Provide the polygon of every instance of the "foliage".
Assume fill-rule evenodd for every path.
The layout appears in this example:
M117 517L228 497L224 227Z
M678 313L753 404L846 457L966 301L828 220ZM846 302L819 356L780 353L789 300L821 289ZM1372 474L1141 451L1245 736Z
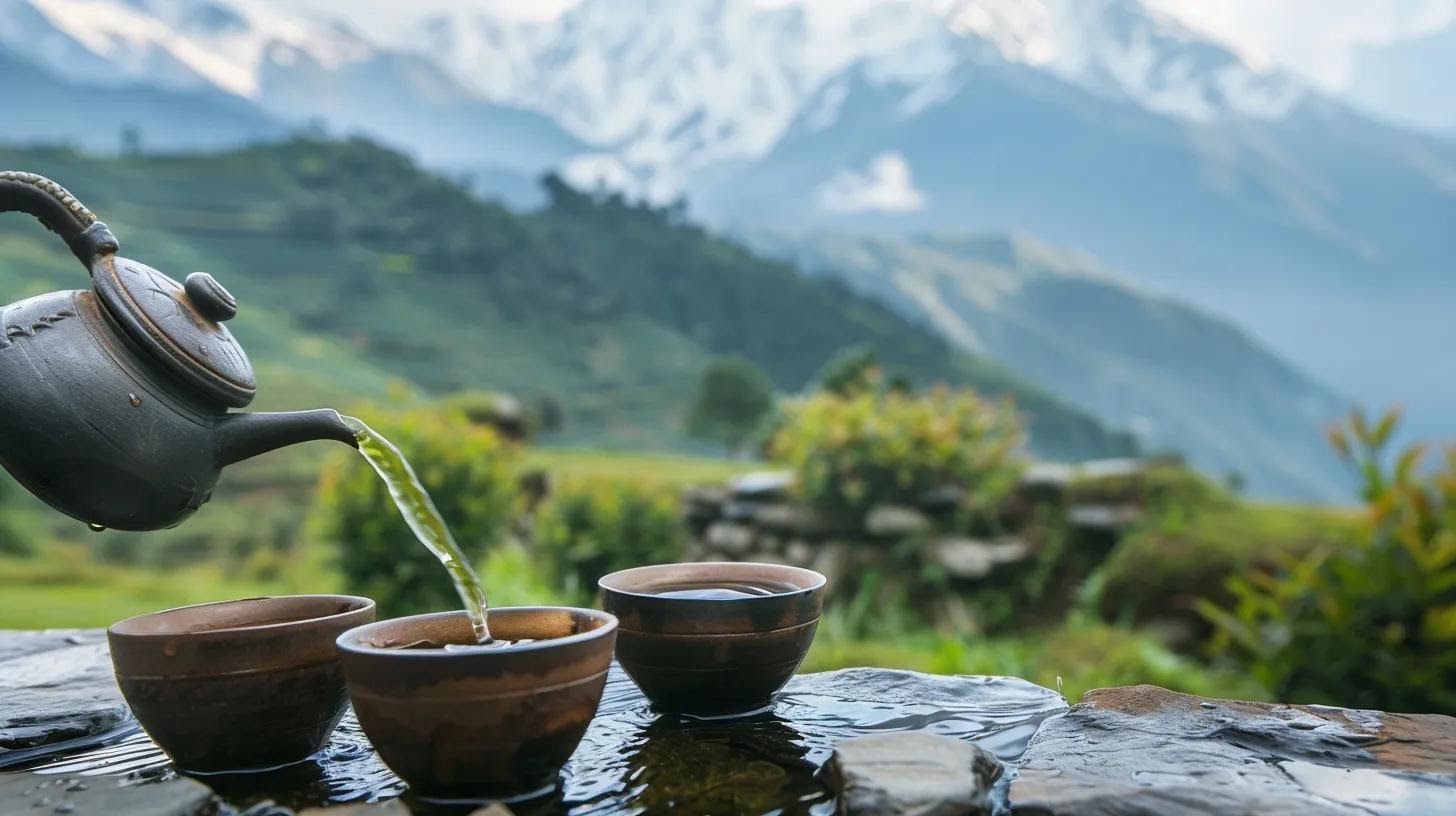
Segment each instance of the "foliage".
M685 424L688 434L693 437L723 443L732 451L737 451L760 425L773 407L773 385L765 373L751 361L741 356L728 356L713 361L703 373L694 399L689 408Z
M1206 624L1193 608L1197 596L1227 602L1233 596L1222 590L1230 578L1252 570L1267 571L1288 559L1302 557L1320 548L1343 548L1356 537L1359 521L1346 511L1320 507L1244 504L1186 505L1177 502L1157 505L1119 541L1096 573L1096 597L1091 600L1106 618L1127 623L1170 617L1185 620L1201 629Z
M1073 702L1090 689L1146 682L1193 694L1240 699L1269 699L1269 691L1241 673L1204 667L1189 658L1177 654L1150 635L1114 626L1078 620L1037 633L1008 637L971 639L938 634L928 630L887 626L867 637L847 636L843 610L827 609L803 671L819 671L867 665L947 674L1014 675L1060 691Z
M1023 440L1021 423L1010 401L987 401L970 390L938 387L922 395L865 392L846 397L822 393L786 406L781 424L769 446L770 457L795 469L803 497L821 510L834 516L860 518L875 503L913 503L932 489L953 486L965 489L964 505L973 508L989 507L1013 486L1019 472L1018 448Z
M1052 397L990 361L958 352L934 332L845 287L760 257L685 221L681 207L654 207L573 190L556 178L547 186L551 205L534 213L513 213L417 166L404 155L367 142L299 138L220 154L92 158L67 150L0 147L0 165L25 167L63 181L129 239L140 260L174 275L205 267L245 302L245 317L230 324L259 369L261 407L287 409L382 397L389 377L401 377L431 395L490 386L532 400L550 393L566 411L562 443L660 448L682 444L677 425L702 369L716 355L741 354L765 370L780 391L798 391L837 350L859 342L916 380L972 384L987 393L1012 394L1037 423L1038 450L1056 456L1113 455L1126 442L1091 416ZM16 297L74 285L74 259L32 219L0 222L0 288Z
M675 493L628 482L577 482L564 485L538 512L533 537L539 554L548 562L559 584L571 595L584 599L595 595L597 579L611 572L630 567L677 561L682 557L686 533L680 521Z
M419 543L395 507L387 488L361 456L351 456L331 462L321 478L313 527L316 535L333 547L348 590L377 600L382 617L457 608L460 603L445 569L429 551ZM513 464L518 450L487 426L473 424L461 413L427 409L369 411L371 427L395 444L412 465L461 547L472 561L480 561L505 532L513 510L515 494Z
M836 396L847 397L862 393L878 391L884 378L883 370L872 350L860 345L839 353L827 364L817 378L821 389Z
M1339 548L1321 548L1301 558L1288 558L1276 573L1256 572L1233 579L1229 586L1235 600L1229 608L1205 601L1199 608L1219 628L1212 648L1245 660L1251 672L1280 696L1389 710L1456 713L1456 447L1448 450L1438 471L1421 473L1422 446L1411 446L1387 465L1386 450L1399 419L1392 411L1372 425L1357 411L1345 425L1330 429L1330 442L1362 476L1367 526L1359 543Z

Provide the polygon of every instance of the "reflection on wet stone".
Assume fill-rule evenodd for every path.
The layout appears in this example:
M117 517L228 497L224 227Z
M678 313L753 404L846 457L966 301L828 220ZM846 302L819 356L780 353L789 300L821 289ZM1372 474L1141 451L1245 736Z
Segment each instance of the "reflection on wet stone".
M859 669L795 677L770 712L731 721L657 715L624 673L614 666L597 715L553 794L509 807L516 816L609 814L643 812L828 814L834 811L833 796L818 773L840 739L913 728L975 741L1006 759L1018 756L1039 721L1066 708L1057 694L1024 681L1006 678L935 677L900 671ZM404 785L380 762L349 713L324 751L304 763L264 774L206 776L200 779L238 813L253 808L300 810L321 805L388 801L406 793ZM36 774L79 779L123 777L146 788L178 778L164 755L142 734L133 732L107 738L105 745L55 751L26 764ZM468 816L473 808L433 806L405 795L401 802L416 816Z
M803 738L791 725L768 713L743 722L715 723L668 715L654 722L640 733L640 747L630 761L630 778L641 787L631 802L654 813L676 809L685 813L766 813L780 808L784 813L808 812L809 805L831 798L814 775L819 768L807 760Z

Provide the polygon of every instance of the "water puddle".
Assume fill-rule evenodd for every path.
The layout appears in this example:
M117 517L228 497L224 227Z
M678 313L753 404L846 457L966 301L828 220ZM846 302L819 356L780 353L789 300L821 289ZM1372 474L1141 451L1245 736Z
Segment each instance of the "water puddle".
M614 665L599 712L553 793L534 801L511 805L518 816L677 812L688 814L720 812L823 816L834 813L834 801L817 774L839 739L884 731L924 730L973 741L1008 761L1019 757L1042 720L1065 709L1065 702L1052 691L1012 678L932 678L879 670L853 670L797 678L768 711L735 720L704 720L654 713L634 684ZM376 801L400 796L406 788L378 759L349 713L324 751L307 762L263 774L208 776L202 780L239 811L265 799L295 809L335 802ZM139 784L176 774L167 760L142 733L103 747L54 757L29 770L44 774L127 776ZM422 816L468 814L470 806L441 806L404 797L413 812ZM1004 803L1005 779L998 787Z
M1456 788L1446 775L1428 775L1412 772L1398 772L1368 768L1341 768L1293 760L1278 762L1279 767L1297 783L1311 793L1330 801L1391 816L1422 816L1439 813L1451 813L1456 804Z

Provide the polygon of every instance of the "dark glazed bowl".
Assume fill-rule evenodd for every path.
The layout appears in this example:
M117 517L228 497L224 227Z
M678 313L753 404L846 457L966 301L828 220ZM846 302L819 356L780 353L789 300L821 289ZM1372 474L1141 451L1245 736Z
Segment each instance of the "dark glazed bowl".
M118 685L145 732L184 770L207 773L269 769L304 760L321 749L345 710L346 699L343 676L334 642L340 633L376 619L375 602L356 596L308 595L248 599L191 606L130 618L108 628L110 651Z
M604 608L620 619L617 660L659 711L711 716L738 714L765 708L802 662L812 642L821 611L826 578L815 571L788 566L740 562L711 562L640 567L609 574L599 580ZM675 584L755 583L779 584L787 589L774 595L712 600L670 597L653 594Z
M386 765L409 784L414 794L427 799L472 801L521 799L550 789L598 710L616 638L616 618L595 610L550 607L492 608L488 616L492 634L498 639L539 641L515 646L454 651L398 647L417 642L470 645L474 634L465 612L434 613L381 622L347 632L338 639L349 692L359 722Z

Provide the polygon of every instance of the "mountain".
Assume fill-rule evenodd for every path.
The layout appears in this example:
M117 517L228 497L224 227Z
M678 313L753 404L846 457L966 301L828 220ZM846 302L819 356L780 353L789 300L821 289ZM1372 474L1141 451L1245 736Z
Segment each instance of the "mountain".
M685 195L695 217L723 232L789 228L903 238L930 232L1015 232L1086 252L1133 281L1220 316L1300 370L1373 407L1403 402L1410 432L1432 438L1456 433L1456 358L1435 351L1456 343L1448 260L1456 248L1456 142L1379 123L1274 68L1259 67L1134 0L584 0L553 20L524 23L460 7L373 35L298 12L281 0L0 0L0 45L11 60L60 83L93 82L128 93L199 94L199 105L241 105L291 129L306 121L387 141L481 193L536 207L545 201L530 181L550 167L580 188L617 190L661 205ZM128 98L118 96L115 117L131 121ZM0 139L31 126L0 122Z
M748 226L790 224L797 227L902 234L931 230L1016 230L1090 252L1124 274L1228 316L1303 369L1365 401L1408 403L1413 424L1426 433L1450 433L1456 404L1456 363L1449 357L1426 359L1419 370L1403 363L1416 348L1456 344L1456 324L1444 318L1456 305L1447 259L1456 251L1456 233L1442 227L1456 219L1456 153L1447 144L1375 124L1326 103L1302 105L1278 120L1222 120L1202 125L1158 115L1140 107L1087 95L1044 73L1009 65L967 67L942 104L906 114L917 87L879 82L868 68L857 69L829 86L765 158L739 168L695 200L712 215ZM832 128L814 110L833 105Z
M900 236L931 230L1016 231L1090 252L1121 273L1231 319L1294 364L1367 404L1405 403L1411 430L1436 437L1456 432L1456 359L1430 355L1417 370L1406 364L1418 350L1456 344L1456 288L1448 284L1456 217L1456 144L1374 121L1275 68L1258 67L1135 0L922 0L874 3L585 0L550 22L513 22L464 10L427 21L403 46L427 51L482 97L545 112L595 150L565 163L567 178L667 200L685 193L696 214L721 227L820 229Z
M288 129L282 122L243 99L206 90L167 90L148 85L105 87L71 82L20 60L0 46L0 87L4 88L3 104L25 114L6 117L0 127L4 140L14 143L66 144L90 150L112 152L121 147L126 133L134 134L136 143L126 149L165 150L202 150L232 147L242 142L281 137ZM98 117L97 111L112 111L111 117Z
M1226 321L1114 277L1085 256L1058 251L1023 236L938 234L892 239L832 234L774 234L756 235L753 245L768 255L789 258L808 271L845 281L852 289L882 300L904 315L933 328L965 350L997 360L1116 425L1134 429L1144 450L1179 450L1207 474L1239 476L1254 495L1343 500L1351 491L1343 469L1323 438L1321 428L1347 411L1347 401L1306 377Z
M140 133L144 147L194 149L236 145L307 125L346 133L365 132L455 172L504 177L516 185L564 162L585 147L544 115L486 101L465 88L427 56L398 52L369 42L345 25L317 20L251 0L0 0L0 58L75 90L53 97L52 109L108 90L115 95L105 109L115 110ZM92 146L90 127L78 126L68 135L66 120L45 128L4 125L0 138L18 140L58 134L65 141ZM177 130L174 112L153 97L193 101L194 137ZM244 111L271 124L267 130L234 120ZM0 77L22 89L26 81L8 72ZM105 147L116 146L115 133L106 133ZM137 99L141 88L154 94Z
M1451 92L1447 79L1456 74L1456 18L1444 27L1421 36L1385 44L1360 46L1355 51L1347 96L1364 108L1395 122L1426 129L1456 140L1456 95Z
M96 158L61 149L0 149L0 166L22 168L58 179L104 218L121 240L124 254L180 276L203 268L215 274L243 303L234 329L260 369L260 392L274 408L383 396L390 375L435 393L467 388L503 389L533 400L548 395L564 404L575 441L655 446L682 444L675 429L704 366L714 355L742 353L760 365L784 392L803 389L826 361L847 347L867 344L886 362L924 384L944 380L1014 397L1030 420L1031 448L1042 455L1070 458L1128 454L1130 439L989 361L954 349L934 333L833 281L807 277L786 264L765 260L681 220L682 214L580 193L551 179L549 208L525 216L482 201L453 183L423 171L404 156L364 141L334 142L301 139L224 154ZM84 278L56 240L33 221L13 215L0 225L0 282L12 296L83 284Z

